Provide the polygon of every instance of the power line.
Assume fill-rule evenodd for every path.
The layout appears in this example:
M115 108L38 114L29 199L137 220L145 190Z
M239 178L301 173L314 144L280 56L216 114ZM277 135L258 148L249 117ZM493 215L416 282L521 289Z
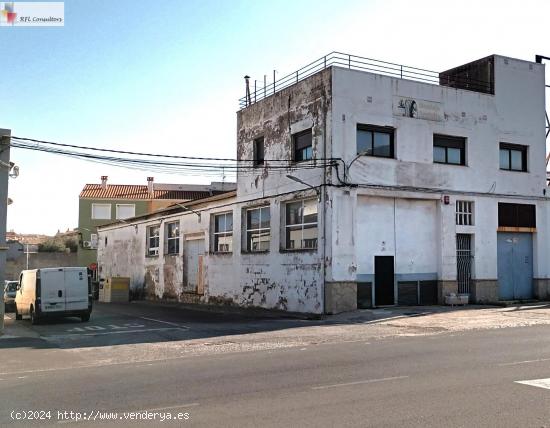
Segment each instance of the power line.
M34 143L50 145L61 147L74 148L84 150L96 151L141 156L158 157L193 160L210 161L244 162L253 162L254 159L217 158L209 157L198 157L175 155L160 154L139 152L127 151L85 146L52 142L48 141L22 137L12 136L10 139L23 142L34 142ZM289 159L264 159L265 162L289 162ZM317 158L318 161L330 161L337 160L337 158Z
M273 161L266 161L262 167L257 167L250 161L238 161L233 159L196 157L152 154L109 149L89 148L89 147L48 142L40 140L16 137L12 137L11 146L15 148L44 152L112 166L171 174L180 174L213 176L228 175L232 176L237 172L243 176L255 174L265 169L270 170L285 170L290 169L299 170L324 168L334 165L334 161L322 161L317 159L306 162L295 163L290 160L276 160L280 162L285 162L285 164L269 164ZM65 147L77 148L84 150L91 150L103 152L129 154L133 156L146 156L155 157L155 159L108 156L103 154L90 153L83 151L69 150ZM157 159L160 157L173 158L185 160L185 162L179 162ZM206 159L220 163L200 162Z

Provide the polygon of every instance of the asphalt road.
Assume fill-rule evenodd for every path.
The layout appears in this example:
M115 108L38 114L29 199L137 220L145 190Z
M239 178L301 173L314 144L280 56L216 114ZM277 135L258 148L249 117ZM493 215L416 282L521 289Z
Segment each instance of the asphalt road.
M417 337L321 344L255 351L126 362L124 358L104 364L84 367L73 365L78 347L72 345L61 349L56 341L60 334L88 334L81 332L65 332L70 328L81 328L85 324L75 323L38 326L52 335L45 346L37 346L37 338L29 338L27 343L11 344L7 338L1 353L12 356L17 351L21 362L13 371L0 370L0 426L48 426L65 424L83 426L170 426L247 427L296 426L459 427L537 427L550 426L550 389L523 384L517 382L550 378L550 330L547 325ZM211 327L215 330L259 328L272 324L281 329L280 321L253 321L236 316L235 320L221 319ZM50 419L33 422L11 420L12 410L52 410ZM101 327L142 322L130 315L105 314ZM123 340L139 353L141 347L153 346L150 342L120 339L125 336L140 336L135 332L104 334ZM126 419L131 411L156 413L156 420L132 421ZM96 421L75 421L58 414L57 410L79 412L81 417L95 417ZM189 334L200 322L189 319L187 329L162 332L171 336ZM116 421L99 422L109 412L118 412ZM183 418L176 422L160 421L160 417L179 417ZM100 336L84 336L80 341L103 340ZM149 330L162 323L143 320ZM184 325L168 315L162 321ZM116 355L116 345L105 345ZM150 330L146 335L161 333ZM143 412L133 417L145 417Z

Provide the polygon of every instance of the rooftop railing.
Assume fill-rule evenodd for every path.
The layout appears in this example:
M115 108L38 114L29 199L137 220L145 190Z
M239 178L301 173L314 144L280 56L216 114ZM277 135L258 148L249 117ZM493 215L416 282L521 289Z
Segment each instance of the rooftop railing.
M258 80L254 81L246 95L239 99L239 107L242 109L301 81L329 67L334 66L342 67L354 70L364 71L396 78L413 80L428 83L456 87L490 93L490 90L485 90L491 82L477 80L469 77L455 76L449 77L434 71L368 58L337 52L332 52L277 80L274 73L273 83L267 83L264 75L263 86L258 87Z

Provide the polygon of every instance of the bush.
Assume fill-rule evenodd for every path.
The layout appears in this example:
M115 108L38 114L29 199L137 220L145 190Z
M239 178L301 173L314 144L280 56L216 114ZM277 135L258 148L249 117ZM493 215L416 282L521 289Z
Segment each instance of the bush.
M71 252L77 252L78 248L78 240L75 238L71 238L51 237L46 240L42 243L38 245L38 252L66 252L68 249Z
M75 238L67 238L66 240L65 238L64 244L66 248L70 249L70 252L77 252L78 248L78 240Z
M64 243L61 239L57 238L50 238L41 243L38 246L38 251L41 252L65 252L66 248L65 244Z

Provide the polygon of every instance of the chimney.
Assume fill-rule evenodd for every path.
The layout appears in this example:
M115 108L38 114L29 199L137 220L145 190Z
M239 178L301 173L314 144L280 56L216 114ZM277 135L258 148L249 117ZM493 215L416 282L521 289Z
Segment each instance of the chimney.
M251 105L251 101L250 90L249 82L250 76L246 75L245 77L244 75L246 90L246 101L245 105L247 106Z
M108 189L107 188L107 182L108 176L101 176L101 188L104 190Z
M153 180L154 182L154 177L147 177L148 190L148 194L151 196L153 196L154 192L154 185Z

